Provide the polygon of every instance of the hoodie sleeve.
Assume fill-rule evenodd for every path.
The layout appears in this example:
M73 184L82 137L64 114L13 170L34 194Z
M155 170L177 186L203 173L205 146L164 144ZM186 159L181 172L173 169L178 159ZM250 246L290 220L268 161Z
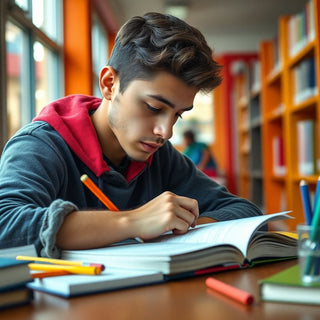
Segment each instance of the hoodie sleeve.
M58 199L53 202L45 212L39 235L40 235L40 240L43 247L41 251L41 256L51 257L56 258L60 258L61 250L55 245L56 241L56 235L61 226L64 219L68 214L78 209L75 205L69 202Z
M77 205L70 201L64 201L65 188L68 183L68 169L65 157L67 153L56 147L59 139L56 134L38 137L30 125L29 132L26 130L11 139L6 146L0 160L0 248L34 244L38 253L45 256L58 257L60 253L55 245L57 233L66 215L77 209Z

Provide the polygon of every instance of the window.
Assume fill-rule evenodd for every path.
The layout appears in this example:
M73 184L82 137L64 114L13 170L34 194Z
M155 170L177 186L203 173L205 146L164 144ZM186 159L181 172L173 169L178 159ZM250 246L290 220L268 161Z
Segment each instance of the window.
M29 91L21 89L29 87L26 67L28 59L27 37L25 33L22 29L10 22L7 21L6 28L7 58L6 56L7 63L7 67L6 71L7 75L7 115L8 137L12 136L20 127L22 123L26 123L29 117L26 113L26 108L22 105L22 101L29 101Z
M214 114L213 97L213 93L206 94L199 92L196 96L194 102L194 107L192 110L185 112L175 125L173 129L173 136L170 141L176 145L181 145L183 141L183 132L186 130L191 129L195 132L197 140L211 145L214 141Z
M1 68L6 71L1 73L5 86L1 86L1 114L5 116L1 118L1 126L6 129L2 130L1 143L0 147L22 126L29 122L46 104L62 95L63 91L62 54L62 5L61 0L4 0L1 6L1 17L4 22L4 28L0 29L4 34L0 36L5 39L5 48L1 53L5 59L1 59Z
M106 32L101 23L96 15L93 15L92 24L92 51L93 73L94 73L93 78L93 83L94 93L93 91L94 96L99 97L101 96L99 84L99 77L101 68L107 63L108 55L108 36Z

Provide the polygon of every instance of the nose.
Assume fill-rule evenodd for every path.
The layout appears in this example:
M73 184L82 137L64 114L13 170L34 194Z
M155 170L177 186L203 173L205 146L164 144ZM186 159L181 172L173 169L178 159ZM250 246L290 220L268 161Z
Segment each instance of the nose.
M162 137L163 139L167 140L171 138L173 133L173 129L174 121L173 121L169 118L165 118L158 122L154 127L154 134Z

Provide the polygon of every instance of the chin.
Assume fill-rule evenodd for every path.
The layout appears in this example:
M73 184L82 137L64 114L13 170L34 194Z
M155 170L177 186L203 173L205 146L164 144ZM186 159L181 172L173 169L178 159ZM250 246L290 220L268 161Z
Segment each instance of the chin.
M132 155L128 154L128 157L132 160L138 162L145 162L153 155L149 154L148 154L144 156Z

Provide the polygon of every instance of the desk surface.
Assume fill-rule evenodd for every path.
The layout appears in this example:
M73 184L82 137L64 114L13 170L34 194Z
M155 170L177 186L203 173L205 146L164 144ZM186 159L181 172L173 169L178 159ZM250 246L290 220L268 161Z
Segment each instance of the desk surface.
M0 311L0 319L39 319L44 320L57 319L61 320L68 319L110 319L115 320L142 319L163 320L178 319L191 320L219 319L223 320L252 319L256 320L279 319L283 320L306 319L311 320L320 318L320 306L299 305L264 302L259 301L257 281L292 265L296 263L296 260L274 263L243 270L236 270L214 274L215 278L252 293L255 297L255 303L249 307L206 289L205 280L209 275L143 287L135 288L66 299L39 292L35 293L35 299L32 304L11 309Z

